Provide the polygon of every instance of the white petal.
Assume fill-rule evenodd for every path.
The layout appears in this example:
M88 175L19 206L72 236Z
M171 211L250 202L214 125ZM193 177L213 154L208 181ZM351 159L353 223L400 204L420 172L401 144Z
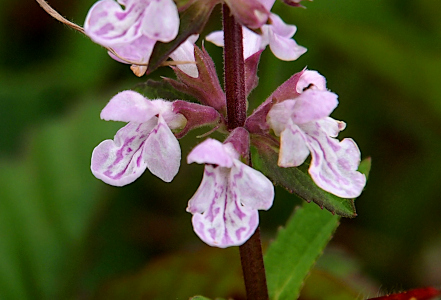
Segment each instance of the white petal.
M288 61L292 61L298 58L307 51L307 49L297 44L293 39L281 36L275 33L270 29L268 31L268 35L269 43L271 50L276 57L282 60Z
M291 121L291 116L297 100L286 100L282 102L274 105L273 105L267 116L267 122L274 131L277 136L280 136L281 132L288 126Z
M99 44L112 47L122 43L129 43L135 40L141 36L139 16L143 13L146 6L145 1L134 1L123 10L119 4L112 0L102 0L95 3L89 11L85 23L84 28L87 35L93 40Z
M233 159L230 154L221 142L209 138L195 147L190 153L187 158L187 163L191 163L195 162L201 164L214 164L223 167L231 168L233 165Z
M205 39L210 42L214 44L219 47L224 47L224 38L223 31L214 31L206 36Z
M205 201L204 206L199 203L198 208L204 207L206 208L202 213L196 212L193 216L192 221L195 233L208 245L222 248L241 245L253 234L257 227L258 223L258 214L257 210L250 209L241 205L238 200L238 196L234 187L229 182L229 168L206 166L206 172L203 176L212 176L213 184L202 185L204 181L202 183L200 189L211 188L214 192L197 190L197 198L193 197L191 201L195 201L196 198L200 202ZM189 207L197 206L193 202ZM210 198L200 198L203 196L210 196Z
M155 45L156 41L149 38L145 36L142 36L129 43L119 44L112 46L112 48L122 59L116 56L109 52L109 55L114 59L118 61L123 63L135 62L140 64L144 64L148 63L152 52Z
M299 94L310 88L315 89L321 90L322 91L326 91L326 81L325 77L318 73L317 71L305 70L302 74L298 81L296 86L296 90Z
M234 166L230 174L230 187L234 187L237 193L239 202L244 206L251 209L268 210L272 205L274 197L274 186L271 181L260 172L244 164L238 160L234 160Z
M312 122L306 126L302 127L307 134L308 144L312 158L309 173L317 185L323 189L340 197L345 198L354 198L360 195L366 183L366 179L364 175L357 171L361 154L355 142L351 139L345 139L340 142L336 139L330 137L326 135L326 131L322 129L320 123L316 122Z
M170 56L174 61L179 61L184 62L186 61L191 62L195 62L194 49L194 44L198 37L198 35L191 35L188 39L177 48ZM181 64L176 66L181 70L188 75L194 78L198 78L198 71L197 67L195 63L191 64Z
M280 149L278 162L278 166L283 167L295 167L299 166L304 163L310 152L307 146L306 142L306 138L303 132L297 125L291 123L282 133L280 137Z
M315 90L311 89L306 91L301 94L296 98L296 102L293 108L291 117L293 122L296 124L302 124L310 122L315 121L328 117L337 106L338 104L337 95L331 92L325 91Z
M154 40L158 40L162 42L169 42L177 37L179 27L179 18L178 11L176 5L173 0L156 0L148 2L150 3L145 10L142 22L142 32L148 37Z
M131 122L117 132L113 140L106 140L99 144L94 150L92 154L91 165L91 169L94 176L109 184L116 186L122 186L130 183L137 179L145 170L147 166L146 162L142 158L144 149L143 145L150 132L156 124L156 120L152 119L151 121L141 124Z
M113 97L102 111L101 114L101 118L105 120L142 123L146 122L158 113L158 112L152 103L139 93L133 91L127 90L119 93Z
M179 143L160 114L159 116L157 125L153 130L145 142L143 157L149 170L155 175L166 182L171 182L179 170L181 157L181 152Z

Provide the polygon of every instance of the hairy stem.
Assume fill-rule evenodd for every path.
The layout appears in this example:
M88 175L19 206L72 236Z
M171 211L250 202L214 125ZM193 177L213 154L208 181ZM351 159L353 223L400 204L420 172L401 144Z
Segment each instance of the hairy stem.
M224 3L223 8L224 44L224 69L225 87L227 103L227 113L228 129L233 130L234 128L243 126L246 119L246 104L245 75L243 51L243 46L242 27L231 14L228 6ZM247 297L250 300L269 300L261 245L259 228L258 227L252 237L243 245L239 247Z
M228 6L224 3L223 8L224 43L224 72L225 88L227 103L227 107L228 129L230 130L244 125L246 118L246 103L244 62L243 53L242 30L241 26L230 13Z

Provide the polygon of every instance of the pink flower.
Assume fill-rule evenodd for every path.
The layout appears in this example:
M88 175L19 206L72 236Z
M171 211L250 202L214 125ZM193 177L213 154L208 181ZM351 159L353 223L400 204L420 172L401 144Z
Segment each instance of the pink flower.
M112 98L101 113L101 119L127 122L129 123L116 133L114 140L104 140L93 150L91 162L91 169L94 176L109 184L116 186L122 186L130 183L137 179L147 168L155 175L166 182L170 182L178 172L180 164L181 152L179 144L171 129L181 128L185 126L186 120L181 114L177 114L172 111L172 103L162 100L155 100L151 101L145 98L140 94L133 91L123 91Z
M156 41L169 42L173 40L177 35L179 27L179 17L176 5L173 0L118 0L117 2L113 0L101 0L94 4L87 15L84 27L86 33L92 40L101 45L114 49L118 55L127 60L143 64L148 63L151 54ZM115 59L121 61L118 57L111 55Z
M357 171L361 154L355 142L347 137L340 142L336 138L339 132L343 130L346 126L344 122L337 121L329 117L330 113L334 110L338 103L336 94L327 91L325 78L315 71L304 71L300 77L295 88L298 96L273 105L267 116L267 122L277 136L280 136L280 148L278 164L281 167L295 167L302 164L311 153L311 164L309 170L310 175L319 187L342 198L354 198L360 195L366 183L366 179L364 175Z
M204 175L201 183L197 191L189 201L187 211L193 214L192 222L195 233L208 245L222 248L241 245L249 239L256 229L259 221L258 210L266 210L271 207L274 196L274 188L272 183L260 172L242 163L239 159L239 154L230 143L223 144L213 139L207 139L193 149L187 158L188 163L194 162L205 165Z
M243 27L244 60L246 59L255 53L266 48L268 44L271 50L276 57L282 60L289 61L295 60L307 51L307 49L297 44L292 38L297 30L296 26L287 24L277 15L273 13L270 13L268 18L269 24L263 24L261 27L262 35L257 34L245 27ZM223 31L216 31L206 36L206 40L211 42L218 46L223 47L224 45L224 40ZM269 11L274 4L274 0L260 0L259 2Z

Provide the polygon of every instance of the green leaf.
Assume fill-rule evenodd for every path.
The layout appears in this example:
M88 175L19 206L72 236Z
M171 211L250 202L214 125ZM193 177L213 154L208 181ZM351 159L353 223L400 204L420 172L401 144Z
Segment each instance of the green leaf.
M201 296L195 296L190 299L191 300L210 300L212 299Z
M169 43L164 43L158 42L156 43L149 61L149 64L147 70L147 74L151 73L157 68L158 68L163 61L167 60L171 53L192 34L199 34L203 29L210 16L213 9L220 1L218 0L200 0L194 2L180 14L180 27L176 39Z
M280 230L275 241L270 245L264 258L267 277L268 288L271 300L293 299L297 299L301 288L306 277L328 242L339 224L339 217L321 209L317 206L305 203L302 208L298 208L286 227Z
M372 160L370 156L362 161L361 162L357 170L366 176L366 179L368 179L371 168L371 166Z
M134 90L140 93L149 99L179 100L189 100L196 103L196 100L190 96L177 90L168 82L164 80L160 81L156 81L149 78L146 82L142 83L136 85L133 89Z
M288 191L297 195L308 202L313 201L321 207L326 209L341 216L352 218L356 216L356 211L353 199L343 199L327 192L318 187L307 172L308 165L304 164L298 168L282 168L277 166L278 155L273 149L263 143L259 143L257 150L258 152L252 154L253 162L253 167L259 170L268 177L275 183L287 189Z

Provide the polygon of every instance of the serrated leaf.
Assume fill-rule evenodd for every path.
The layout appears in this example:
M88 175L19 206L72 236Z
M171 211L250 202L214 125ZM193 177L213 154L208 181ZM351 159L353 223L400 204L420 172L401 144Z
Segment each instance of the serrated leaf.
M180 14L180 25L178 34L175 40L169 43L164 43L158 42L156 43L149 61L149 64L147 70L147 74L151 73L157 68L158 68L163 61L167 60L171 53L192 34L199 34L203 29L210 16L213 9L220 1L218 0L198 0L200 1L195 1L186 9Z
M145 82L138 84L132 89L137 92L138 92L146 97L146 98L151 99L177 100L189 100L196 103L196 100L190 96L175 89L169 82L164 80L162 81L157 81L150 79Z
M339 223L339 217L321 209L314 205L306 203L302 207L296 210L294 215L288 222L286 227L280 230L276 239L269 247L264 258L269 292L271 300L297 299L304 281L314 264L331 238Z
M274 182L288 190L288 191L297 195L308 202L312 201L321 207L325 208L331 212L339 215L343 217L347 217L352 218L356 216L356 211L353 199L343 199L327 192L318 187L307 172L307 164L303 164L300 168L282 168L277 165L278 155L274 150L262 143L259 147L256 153L253 153L253 167L259 170Z
M212 299L201 296L195 296L190 299L191 300L210 300Z

